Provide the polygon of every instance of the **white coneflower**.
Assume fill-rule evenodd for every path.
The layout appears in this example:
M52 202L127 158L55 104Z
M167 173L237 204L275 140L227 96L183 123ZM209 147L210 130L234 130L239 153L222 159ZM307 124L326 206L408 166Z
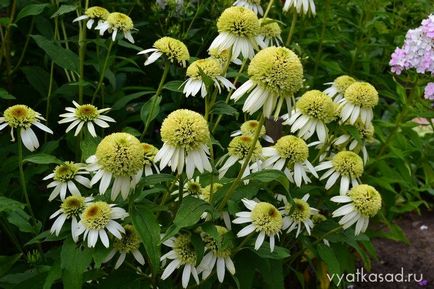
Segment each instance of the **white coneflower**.
M219 34L210 45L210 50L215 48L219 51L227 50L227 49L231 50L231 60L234 61L241 55L245 58L251 59L255 54L254 50L259 50L257 37L259 32L259 21L256 15L252 10L242 7L230 7L223 11L217 22L217 26Z
M121 254L115 264L115 269L118 269L123 263L128 253L131 253L135 259L140 265L144 265L145 261L143 256L139 250L140 245L141 241L138 236L136 231L132 225L124 225L123 227L126 233L122 233L122 239L115 239L113 244L113 248L109 254L103 262L105 263L109 261L114 257L116 253Z
M211 48L213 49L209 49L208 52L209 56L213 58L218 60L222 65L223 66L231 59L229 59L231 56L231 51L230 49L220 50L216 48ZM243 63L240 61L236 63L235 64L239 65Z
M347 75L337 77L333 82L324 83L331 86L324 90L324 93L330 96L335 102L339 102L340 100L344 98L344 94L346 89L352 84L357 81L354 78Z
M8 108L4 111L3 117L0 117L0 130L2 130L9 125L11 128L10 135L11 133L11 141L15 141L14 134L14 129L18 129L22 142L27 149L32 152L39 147L39 142L34 132L31 127L33 125L46 132L53 134L53 131L39 121L45 120L40 114L29 107L25 105L15 105Z
M141 178L143 171L144 147L137 138L130 134L126 133L114 133L107 136L101 141L97 147L95 155L90 156L86 161L89 165L88 170L96 172L91 181L91 186L99 182L99 193L104 194L110 185L112 178L114 179L111 192L111 199L114 201L121 192L123 199L126 199L131 189L135 187Z
M219 170L219 178L221 179L226 173L230 168L238 162L239 162L242 166L248 155L250 149L253 144L254 136L243 135L235 137L229 144L228 149L227 158L224 164ZM257 141L254 148L252 155L246 168L241 178L243 178L249 175L253 171L257 171L261 169L262 153L262 148L261 144ZM256 164L253 169L252 164Z
M163 244L173 249L167 253L160 258L161 262L167 259L172 260L166 267L163 272L161 278L163 280L167 279L174 271L184 265L182 276L182 287L187 288L191 274L195 280L198 285L199 283L199 279L197 270L196 265L197 257L196 253L192 244L190 235L184 234L177 237L171 238L164 242Z
M283 7L283 11L288 11L290 8L294 8L297 12L297 13L306 15L310 13L313 15L317 14L316 13L316 9L315 5L314 0L285 0L284 6Z
M356 223L355 231L355 235L366 231L369 223L369 218L375 216L381 207L382 198L378 191L373 187L365 184L361 184L351 189L346 196L336 196L331 198L331 201L339 203L347 203L333 212L333 217L339 217L343 216L338 223L346 229Z
M116 40L117 33L120 31L123 32L123 36L132 43L134 43L134 40L130 32L135 28L133 22L129 16L125 14L117 12L114 12L107 15L106 20L99 23L95 29L98 30L101 36L108 30L112 35L112 41Z
M119 223L113 220L119 219L123 219L129 215L124 209L116 207L116 204L109 204L103 201L99 201L87 205L81 214L80 221L77 225L76 234L77 237L84 233L83 241L87 239L87 247L94 248L99 238L105 247L109 248L109 238L107 234L106 229L115 237L118 239L122 238L121 233L125 233L124 228Z
M171 62L176 62L180 64L184 67L186 67L186 62L190 57L188 49L183 42L173 38L169 37L162 37L153 43L153 47L139 52L138 54L147 54L153 52L144 63L145 66L153 63L163 55Z
M261 5L261 0L236 0L233 4L233 6L245 7L255 12L256 14L263 15L263 9Z
M371 122L373 118L373 109L378 103L379 98L377 90L370 84L366 82L355 82L346 89L344 94L344 98L339 101L340 116L343 122L348 120L350 124L354 124L359 118L364 124Z
M66 220L71 219L71 234L75 242L77 242L78 238L77 232L78 226L77 220L85 208L86 205L94 199L91 197L86 198L81 196L68 196L62 203L59 210L58 210L50 216L50 219L56 218L49 232L58 236Z
M212 202L211 201L211 195L213 194L221 188L223 187L223 185L219 183L215 182L211 185L208 185L202 188L197 192L197 196L201 199L208 203ZM231 230L231 222L229 214L227 211L221 211L220 216L228 230ZM205 212L201 215L202 220L203 219L208 219L208 220L212 219L211 213Z
M325 188L327 190L331 188L336 182L341 177L340 186L340 195L344 195L348 192L350 185L355 186L359 184L359 179L362 175L364 170L363 161L360 156L350 151L342 151L333 156L332 160L327 161L323 162L316 167L316 171L327 170L321 177L320 180L328 178Z
M240 130L235 131L231 133L231 137L233 137L243 135L247 135L253 137L255 136L256 131L259 124L259 121L255 120L248 120L241 125ZM259 135L259 137L263 138L266 142L273 143L274 141L270 136L266 135L266 129L264 125L262 125Z
M258 37L259 37L261 41L259 42L262 48L265 48L271 46L280 46L283 42L282 38L281 37L281 29L279 25L275 20L268 18L264 19L264 18L260 19L259 18L260 26L261 24L260 31Z
M242 201L246 208L250 210L236 213L237 218L233 220L233 224L240 224L251 223L237 233L237 237L243 237L255 232L259 233L255 243L255 250L257 250L261 247L266 236L269 237L271 253L274 251L275 243L275 238L278 237L283 225L283 221L282 216L278 209L271 204L266 202L257 202L253 200L243 199Z
M325 216L318 212L319 213L314 214L311 219L312 219L314 226L318 224L327 220L327 218ZM323 239L322 241L326 246L330 247L330 243L328 239Z
M248 96L243 106L243 111L252 114L259 110L262 106L264 116L269 117L276 108L275 116L277 117L285 100L289 112L292 105L292 100L294 95L303 85L303 67L297 55L287 48L281 47L269 47L258 52L252 60L248 68L249 80L242 85L232 94L231 99L238 101L244 94L248 93Z
M67 192L69 191L72 195L76 195L81 196L80 192L74 182L75 181L88 188L91 188L90 180L82 175L86 175L90 173L85 170L85 168L83 165L72 162L64 162L63 164L56 166L52 173L43 178L43 180L53 179L53 181L48 184L47 188L54 188L50 195L48 200L51 201L59 195L62 201L64 200Z
M183 171L185 165L187 177L191 180L195 169L202 173L205 171L213 171L208 158L209 150L208 145L210 138L209 128L207 122L202 115L193 111L185 109L180 109L169 114L162 124L160 132L162 140L164 144L155 157L155 162L160 162L160 170L167 166L171 167L172 171L177 171L180 175Z
M93 6L86 9L85 14L78 17L73 20L73 22L81 21L83 20L87 20L87 21L86 25L88 29L91 29L96 20L99 21L96 23L100 24L106 20L108 15L110 14L108 10L102 7L97 6Z
M224 245L221 239L219 243L215 238L203 232L202 231L201 236L205 244L205 254L201 262L198 267L199 273L202 273L202 279L205 280L211 273L215 266L216 267L217 277L220 283L223 283L225 275L225 271L228 270L230 274L235 275L235 267L233 262L231 258L231 244L224 246ZM218 233L224 239L224 235L229 231L225 228L220 226L215 226Z
M66 128L66 133L76 127L74 135L77 136L85 124L87 129L92 136L96 137L97 135L95 131L94 123L100 127L104 128L108 128L109 126L108 122L115 122L114 119L103 114L109 111L110 108L99 109L91 104L87 104L79 105L77 102L73 101L74 107L67 107L64 109L68 112L60 115L63 119L58 122L59 124L68 123L72 123Z
M177 196L174 201L178 201L179 199L180 190L178 189L181 189L182 197L183 198L190 195L195 197L199 196L202 189L199 176L195 177L197 178L191 179L190 179L184 183L182 188L179 188L180 184L178 180L175 183L175 187L178 187L170 194L173 196Z
M361 121L357 121L354 125L359 131L361 138L360 140L354 138L348 134L344 134L336 138L332 143L334 145L340 147L345 147L343 148L349 147L347 149L358 153L361 149L363 158L364 164L366 164L368 157L368 153L366 147L366 142L372 141L374 134L374 128L372 123L363 124Z
M184 87L183 92L186 97L192 96L196 96L200 91L203 98L208 94L206 84L202 78L202 73L213 81L214 85L218 90L220 94L222 90L222 87L229 91L231 89L235 89L235 87L229 80L222 76L223 72L223 68L219 60L212 58L207 58L194 61L187 69L186 74L189 78L183 83Z
M144 172L145 176L148 176L153 174L153 170L155 170L158 175L159 171L159 170L154 161L155 157L158 152L158 149L154 146L150 144L146 143L142 143L142 144L144 151Z
M294 182L299 188L303 182L306 183L310 183L311 181L307 174L309 172L318 178L315 168L312 165L308 160L309 152L308 146L304 140L295 136L290 135L284 136L279 139L274 146L263 148L263 155L268 158L262 163L263 167L279 170L284 170L285 174L291 182Z
M305 194L302 199L294 198L293 201L295 203L290 203L284 198L285 206L281 212L283 216L283 225L282 230L287 230L288 233L296 229L296 238L298 237L304 226L309 236L313 228L314 224L311 217L319 212L317 209L311 207L307 202L309 198L309 194Z
M332 121L335 117L336 107L332 100L329 96L318 90L312 90L303 94L303 96L297 101L295 110L291 113L290 117L282 124L291 125L291 133L299 132L297 134L304 139L308 139L316 132L318 139L321 143L325 143L328 136L328 130L326 124Z

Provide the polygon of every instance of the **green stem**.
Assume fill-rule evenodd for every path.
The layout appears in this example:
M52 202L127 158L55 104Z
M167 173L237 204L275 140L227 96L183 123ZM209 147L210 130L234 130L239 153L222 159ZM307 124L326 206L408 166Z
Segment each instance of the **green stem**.
M27 33L25 42L19 58L14 68L12 69L11 74L12 74L16 73L20 66L22 62L27 51L28 45L30 40L30 36L32 33L34 26L34 17L32 17L32 18L28 33Z
M318 79L316 78L318 70L322 52L324 40L327 24L328 24L329 14L330 0L325 0L325 5L322 23L322 25L319 43L318 49L316 55L314 70L313 76L314 75L313 79Z
M259 121L259 124L255 132L255 134L250 148L248 154L245 159L236 179L234 180L232 184L226 192L223 199L218 208L219 212L223 209L227 202L232 196L235 190L238 186L241 183L243 174L249 164L251 158L257 142L258 141L261 129L264 124L266 118L262 115Z
M105 74L108 64L112 47L113 47L114 41L110 41L110 45L109 45L105 59L103 65L101 72L100 70L100 75L98 83L96 88L92 97L92 103L94 103L96 96L101 88L101 86L102 86Z
M290 43L291 43L292 37L294 33L296 21L297 19L297 13L294 9L293 13L293 17L292 20L291 25L287 39L284 46L289 47Z
M48 91L47 96L46 109L46 113L45 118L47 123L48 123L51 107L51 98L53 85L54 79L54 63L52 60L50 68L50 75ZM45 142L47 142L48 133L46 131L44 138Z
M78 101L80 105L83 104L84 92L84 63L86 51L86 27L84 24L80 24L79 40L78 45L79 43L79 101Z
M269 13L274 2L274 0L270 0L267 7L265 12L263 16L263 19L267 19L266 18Z

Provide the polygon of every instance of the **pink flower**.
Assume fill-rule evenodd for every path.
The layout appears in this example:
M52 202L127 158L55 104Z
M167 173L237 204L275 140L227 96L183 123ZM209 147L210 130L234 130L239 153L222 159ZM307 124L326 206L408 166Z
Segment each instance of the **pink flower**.
M434 100L434 82L431 82L427 84L424 91L424 95L425 99L432 100Z

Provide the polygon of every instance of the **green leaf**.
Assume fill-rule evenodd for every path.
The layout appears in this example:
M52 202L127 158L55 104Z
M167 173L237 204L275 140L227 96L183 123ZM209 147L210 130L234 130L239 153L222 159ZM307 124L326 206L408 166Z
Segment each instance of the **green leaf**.
M17 255L7 256L0 256L0 277L6 274L12 267L21 257L22 254L15 254Z
M332 248L325 245L321 243L320 242L317 246L317 251L321 259L326 263L328 267L328 271L332 274L340 274L341 270L338 259L337 259L334 251Z
M150 175L144 178L145 182L145 184L150 186L153 185L160 184L166 182L170 182L174 180L175 176L174 176L170 174L152 174L154 175Z
M25 205L25 204L22 203L12 199L2 196L0 196L0 212L3 212L14 211L18 209L24 209Z
M18 14L15 20L15 22L18 22L19 20L28 16L33 16L41 14L44 10L45 8L50 6L50 4L46 3L44 4L31 4L24 7Z
M0 97L1 99L12 100L17 98L13 96L14 95L8 94L10 93L6 90L2 88L0 88Z
M157 116L160 110L160 109L159 105L162 99L162 96L158 96L156 95L152 97L145 103L144 103L141 109L140 116L146 128L148 128L150 124Z
M140 91L132 94L123 96L113 104L112 109L113 110L118 110L123 108L131 101L139 98L145 95L154 94L154 92L153 91L145 92Z
M239 114L238 110L224 102L225 101L219 101L217 102L216 102L212 109L212 113L220 115L226 115L235 116L237 119L239 115Z
M63 162L54 156L48 154L40 153L41 154L37 154L31 155L27 157L23 160L23 163L30 162L30 163L41 164L60 164Z
M47 71L40 67L36 66L27 66L21 68L27 80L31 85L39 94L42 98L46 98L48 93L49 87L49 83L50 75ZM53 86L55 86L55 82L54 81Z
M68 238L63 244L60 255L64 289L81 289L83 281L83 274L91 263L92 257L89 250L82 250L73 242L72 238Z
M257 172L251 174L244 179L249 180L255 180L264 183L269 183L273 181L279 182L288 192L289 188L289 183L288 179L285 174L281 171L272 169L269 170L265 170Z
M169 91L178 92L182 92L182 90L181 86L183 83L183 81L175 80L176 81L171 81L164 84L163 88L169 90Z
M80 148L82 152L83 158L84 159L86 159L92 155L94 155L96 151L96 149L98 145L101 140L99 137L94 138L89 134L85 134L82 141L80 143Z
M62 272L60 266L60 262L61 261L57 260L56 261L53 265L48 273L47 277L44 284L43 289L51 289L56 280L60 279L62 275Z
M31 35L31 36L39 47L44 50L47 54L53 61L55 63L61 67L71 71L77 72L78 74L79 66L78 55L71 51L62 47L58 46L55 42L51 41L40 35Z
M250 251L251 250L259 256L263 258L270 259L274 259L279 260L288 258L290 256L290 252L289 249L283 247L277 246L276 245L272 253L270 250L270 246L268 242L264 241L264 242L261 247L257 250L256 251L253 247L249 247Z
M76 5L61 5L59 8L50 18L52 18L65 14L75 11L77 9Z
M135 206L131 212L131 216L133 224L138 233L139 234L144 246L153 270L154 274L159 271L160 257L160 227L156 218L152 212L149 207L143 206Z

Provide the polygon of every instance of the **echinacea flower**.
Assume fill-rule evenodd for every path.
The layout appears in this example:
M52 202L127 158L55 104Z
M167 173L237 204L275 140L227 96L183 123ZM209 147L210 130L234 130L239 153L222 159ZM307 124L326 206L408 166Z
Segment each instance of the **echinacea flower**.
M275 238L278 237L283 225L283 221L282 216L278 209L271 204L266 202L257 202L253 200L243 199L242 201L246 208L250 210L236 213L237 218L233 220L233 224L240 224L251 223L237 233L237 237L243 237L255 232L259 233L255 243L255 250L258 250L262 245L266 236L269 237L270 244L269 242L271 252L274 252L275 242Z
M162 124L160 132L162 140L164 143L162 147L154 158L155 162L160 162L160 170L167 166L173 171L177 171L180 175L186 166L186 174L190 180L193 176L195 169L202 173L205 171L213 171L208 157L209 151L208 145L210 138L210 134L207 122L202 115L193 111L185 109L179 109L169 114Z
M240 130L235 131L229 136L233 137L243 135L247 135L253 137L254 137L259 124L259 121L255 120L250 120L246 121L241 125ZM259 135L259 137L263 138L266 142L273 143L274 141L270 136L266 135L266 129L264 125L262 125Z
M217 277L220 283L223 283L225 275L225 271L228 270L230 274L235 275L235 267L233 262L231 258L231 251L232 249L231 244L224 246L222 238L223 239L228 232L228 230L221 226L215 226L216 229L221 238L220 242L208 234L203 232L201 234L202 239L205 244L205 254L201 262L198 266L198 274L202 273L202 279L205 280L211 273L215 266L216 267Z
M103 114L109 111L110 108L99 109L91 104L87 104L79 105L77 102L73 101L73 105L76 107L67 107L64 109L68 112L60 115L64 119L62 119L57 123L61 124L66 123L72 123L66 128L66 133L67 133L76 127L74 135L77 136L83 127L86 124L87 129L92 136L95 137L97 136L94 125L95 124L103 128L108 128L109 126L108 122L115 122L114 119Z
M105 21L99 23L95 29L98 30L101 36L108 30L112 35L112 41L115 41L118 32L122 32L124 37L130 42L134 44L134 40L130 32L134 29L134 25L132 19L128 15L121 13L117 12L113 12L108 15Z
M374 86L366 82L355 82L348 87L345 91L343 99L339 101L340 116L342 121L344 122L348 120L350 124L354 124L359 118L365 124L372 121L373 117L373 109L378 103L379 98L378 93Z
M153 63L163 55L171 62L176 62L186 68L186 62L190 57L189 51L185 44L181 41L170 37L163 37L154 42L153 47L139 52L138 54L145 54L152 53L145 62L144 65L146 66Z
M193 62L187 69L186 74L189 78L183 83L184 87L183 92L187 98L191 95L196 96L200 92L203 99L208 94L206 82L202 78L202 73L213 81L214 86L216 86L220 94L223 86L226 90L235 89L235 87L229 80L222 76L223 72L223 68L221 64L217 59L212 58L200 59Z
M34 132L31 127L33 125L44 131L53 135L53 131L43 124L42 125L41 120L45 120L40 114L29 107L25 105L15 105L8 108L4 111L3 117L0 117L0 130L2 130L9 125L11 128L10 135L11 133L11 141L15 141L14 134L14 129L17 129L20 136L22 142L27 149L32 152L39 147L39 142Z
M294 94L303 86L303 67L297 55L289 49L284 47L268 47L258 52L254 57L249 65L248 70L249 80L242 85L232 94L231 99L237 101L248 92L248 96L243 105L243 111L253 114L263 106L263 115L268 118L276 108L275 116L279 114L284 100L285 101L289 112L292 105L292 101Z
M281 33L282 31L279 25L275 20L268 18L264 19L264 18L260 19L259 18L260 26L260 31L258 37L259 37L261 41L259 42L262 48L265 48L271 46L280 46L283 42L282 38L281 37Z
M255 12L256 14L263 15L263 9L261 5L261 0L236 0L233 4L233 6L245 7Z
M79 223L77 224L76 235L77 237L84 233L83 241L87 239L87 244L89 248L94 248L99 238L103 244L107 249L109 246L109 238L107 234L106 229L115 237L118 239L122 238L121 233L125 233L125 229L115 220L127 218L128 214L124 209L116 207L116 204L109 204L102 201L87 204L81 215Z
M74 195L66 198L62 203L59 210L53 213L50 217L50 219L56 218L49 232L58 236L66 220L71 219L71 234L74 242L77 242L78 238L77 232L78 228L78 222L77 220L85 208L87 204L94 199L91 197L85 197Z
M309 151L308 146L304 140L295 136L289 135L280 138L274 146L263 148L263 155L267 159L262 163L263 167L279 170L283 170L288 179L299 187L301 186L302 182L306 183L310 183L311 181L307 174L309 172L318 178L316 171L312 164L308 161Z
M90 30L97 19L98 26L100 24L108 18L106 17L110 14L108 10L102 7L97 6L93 6L86 9L85 14L78 17L73 20L73 22L81 21L83 20L87 20L86 27Z
M313 228L314 224L312 220L312 216L318 213L317 209L311 207L307 202L309 198L310 194L305 194L302 199L296 198L293 199L293 203L288 202L286 199L285 206L281 212L283 216L283 225L282 230L287 230L288 233L296 229L296 238L298 237L304 226L309 236Z
M83 176L89 174L85 169L85 167L81 164L76 163L67 161L60 165L56 166L52 173L43 178L43 180L53 179L53 181L48 184L47 188L54 188L50 195L48 200L51 201L59 195L62 201L64 200L67 192L69 191L72 195L76 195L81 196L80 192L74 182L75 181L88 188L91 187L89 179Z
M302 14L307 15L309 12L313 15L317 14L316 13L316 9L315 5L314 0L285 0L285 2L283 6L283 11L287 12L290 8L294 8L297 12L298 14Z
M340 100L344 98L344 94L347 88L356 81L354 78L347 75L343 75L338 77L332 82L324 83L331 86L324 90L324 93L331 97L335 102L339 102Z
M123 226L125 232L121 234L123 238L119 239L115 239L113 243L113 248L108 255L104 261L104 263L109 261L118 253L120 254L117 260L114 268L117 269L122 265L128 253L131 253L135 259L140 265L144 265L145 261L143 256L139 250L140 245L141 241L136 231L132 225L127 224Z
M291 133L297 132L297 135L305 139L309 139L315 132L320 143L325 143L328 136L328 129L326 125L335 118L336 107L332 100L329 96L318 90L310 90L303 94L297 102L295 110L293 110L290 117L282 124L291 125Z
M167 279L174 271L184 265L182 276L182 287L187 288L191 274L195 280L198 285L199 283L199 279L196 265L197 257L196 253L192 244L190 235L183 234L176 237L177 238L173 237L162 243L167 246L173 249L167 253L160 258L161 262L167 259L172 260L166 267L163 272L161 278L163 280Z
M350 185L355 186L359 184L359 179L362 175L364 171L363 161L362 158L353 152L349 151L342 151L333 156L332 160L322 162L316 168L315 166L316 171L327 170L321 177L320 180L328 178L325 187L326 190L330 189L336 182L340 177L340 195L344 195L348 192Z
M345 205L335 210L332 214L333 217L342 217L338 223L343 226L344 230L356 223L355 231L355 235L365 232L369 223L369 219L377 214L381 207L382 199L380 194L374 187L364 184L360 184L360 185L353 187L346 196L336 196L331 198L331 201L338 203L344 203Z
M228 151L227 155L228 157L223 165L219 170L219 178L221 179L227 172L230 168L238 162L242 165L246 160L251 146L254 145L254 149L248 165L243 173L242 178L243 178L249 175L251 171L257 171L261 169L262 152L262 148L261 144L257 141L253 144L254 138L248 135L236 136L229 144L228 147ZM252 164L255 164L255 168L251 168Z
M197 192L197 196L201 199L208 203L210 203L212 194L213 194L221 188L224 186L220 183L214 182L212 185L210 184L202 188ZM228 230L231 230L231 222L229 214L227 211L221 211L220 216ZM211 219L211 214L207 212L204 212L201 216L202 219Z
M259 21L255 13L250 9L242 7L234 6L223 11L217 22L217 26L219 34L213 41L208 49L212 49L216 48L220 51L231 49L231 61L237 60L240 55L247 59L253 58L255 49L258 50L258 41L257 37L259 32Z
M146 143L142 143L142 144L144 151L144 160L143 158L144 164L143 162L144 168L144 172L145 176L148 176L153 174L153 170L155 170L157 174L158 172L159 174L159 170L154 161L155 157L158 152L158 149L154 146L150 144Z
M96 172L91 181L92 186L100 181L99 188L99 193L104 194L110 185L112 179L114 179L111 192L111 199L115 200L120 192L124 200L128 197L129 191L136 186L142 176L143 170L144 148L138 139L132 135L127 133L114 133L107 136L101 141L97 147L95 155L90 156L86 161L89 165L88 170Z

